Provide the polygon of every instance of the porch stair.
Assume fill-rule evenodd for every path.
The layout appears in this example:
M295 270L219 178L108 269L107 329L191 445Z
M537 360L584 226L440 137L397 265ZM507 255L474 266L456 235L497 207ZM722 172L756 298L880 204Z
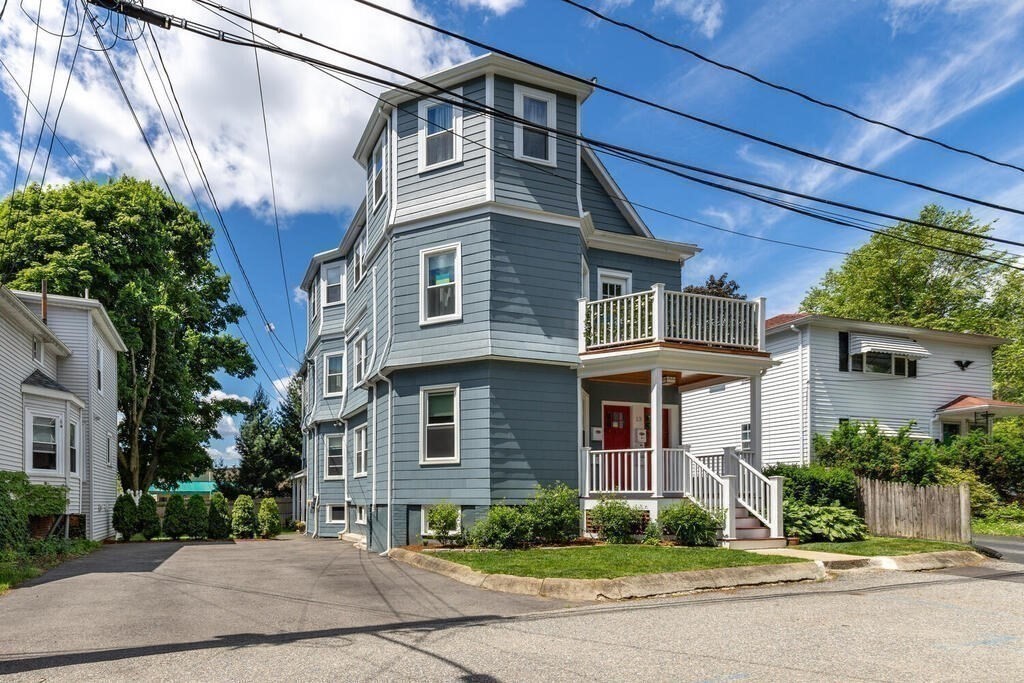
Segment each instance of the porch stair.
M771 537L770 529L748 511L743 505L738 505L736 510L734 538L722 539L722 547L739 550L754 550L786 547L787 539L783 537Z

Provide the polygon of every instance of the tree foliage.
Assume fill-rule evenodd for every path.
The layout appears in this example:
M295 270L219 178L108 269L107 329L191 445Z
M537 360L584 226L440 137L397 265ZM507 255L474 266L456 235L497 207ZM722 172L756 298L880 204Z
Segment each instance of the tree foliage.
M232 535L236 538L253 538L256 530L256 512L253 499L249 496L244 494L238 496L234 502L232 509L231 526Z
M228 503L224 495L221 492L217 491L212 494L208 514L207 537L216 540L227 539L231 533L231 519L229 513Z
M183 497L179 494L172 494L169 498L165 506L163 521L163 535L175 539L187 534L187 525L185 501Z
M1013 260L989 249L984 238L993 232L993 225L980 223L968 212L951 211L930 204L921 211L919 220L964 231L969 235L957 235L902 222L885 230L886 236L874 235L867 243L850 253L840 267L829 270L818 285L811 288L800 306L804 311L838 317L959 332L973 332L1007 337L1012 341L995 352L993 371L997 396L1006 400L1024 401L1024 273L974 258L981 254L1006 261ZM927 245L941 246L967 255L958 255L935 250Z
M156 501L151 495L143 494L140 498L137 509L137 532L142 534L148 541L160 535L161 531L161 523L158 514Z
M150 182L124 177L107 183L84 181L43 188L33 185L0 203L0 223L12 226L0 245L0 272L13 274L9 286L36 291L45 278L52 293L81 297L86 290L105 305L128 350L118 362L118 408L124 417L119 428L118 467L125 490L145 491L155 482L168 486L206 470L212 465L204 447L222 414L241 410L237 401L208 401L203 398L219 387L216 372L245 378L254 372L254 364L243 342L225 331L244 313L239 306L228 303L229 279L210 260L214 229Z
M138 513L137 506L132 496L127 493L123 493L116 499L112 514L112 523L113 527L121 536L123 541L129 541L136 532L138 527Z
M273 538L277 536L281 533L281 521L279 508L275 499L270 496L261 500L258 511L257 516L258 535L262 538Z
M746 299L746 295L739 292L741 286L734 280L728 278L728 273L726 272L717 277L711 274L703 285L689 285L684 287L683 291L689 293L693 293L727 298Z
M186 535L193 539L200 539L207 536L208 516L206 504L204 499L201 495L195 494L189 497L186 507Z

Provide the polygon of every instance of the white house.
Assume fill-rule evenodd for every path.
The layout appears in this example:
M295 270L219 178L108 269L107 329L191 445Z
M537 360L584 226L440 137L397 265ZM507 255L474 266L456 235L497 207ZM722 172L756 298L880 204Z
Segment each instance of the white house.
M774 316L766 322L767 349L776 365L765 372L762 381L762 464L807 464L813 459L813 434L827 435L844 421L877 421L883 430L891 433L913 421L911 436L922 439L941 439L976 428L988 428L994 417L1024 414L1024 406L992 400L992 352L1006 340L993 336L955 333L798 313ZM747 449L750 444L750 407L748 382L738 381L682 394L681 403L682 440L697 457L721 454L725 448Z
M68 488L68 514L79 518L89 539L102 539L112 536L111 513L116 496L117 462L117 353L127 351L101 303L91 299L41 294L0 288L0 439L0 470L26 472L32 482L64 486Z

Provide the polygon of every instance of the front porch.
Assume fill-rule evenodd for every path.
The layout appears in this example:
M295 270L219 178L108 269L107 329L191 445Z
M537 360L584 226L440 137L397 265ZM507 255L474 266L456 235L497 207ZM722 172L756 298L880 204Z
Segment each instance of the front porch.
M761 473L761 374L773 363L764 349L764 300L745 301L665 291L661 284L646 292L603 300L580 302L580 365L579 369L580 421L579 482L584 508L589 510L605 495L625 498L657 519L658 509L685 497L724 516L723 542L731 547L771 546L784 545L781 478L765 478ZM694 457L680 440L682 392L743 379L749 381L751 419L743 450L728 449L714 456Z

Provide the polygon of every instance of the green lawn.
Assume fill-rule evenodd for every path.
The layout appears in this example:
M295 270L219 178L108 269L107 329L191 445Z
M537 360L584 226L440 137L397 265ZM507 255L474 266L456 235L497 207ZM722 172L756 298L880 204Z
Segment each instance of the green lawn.
M497 573L542 578L567 578L586 579L611 578L632 575L767 564L778 564L800 561L792 558L757 554L720 548L691 548L635 545L607 545L602 546L556 549L538 549L507 551L452 552L438 553L438 557L465 565L485 573Z
M68 541L60 539L55 541L35 542L31 552L21 553L15 556L7 555L0 562L0 595L19 583L35 577L65 561L88 554L101 547L100 543L81 539Z
M1018 536L1024 536L1024 521L1018 521L991 519L975 519L972 523L972 529L974 534L991 535Z
M796 548L804 550L839 553L862 556L884 556L901 555L948 550L970 550L968 546L958 544L928 540L882 537L870 537L863 541L843 542L818 542L801 544Z

